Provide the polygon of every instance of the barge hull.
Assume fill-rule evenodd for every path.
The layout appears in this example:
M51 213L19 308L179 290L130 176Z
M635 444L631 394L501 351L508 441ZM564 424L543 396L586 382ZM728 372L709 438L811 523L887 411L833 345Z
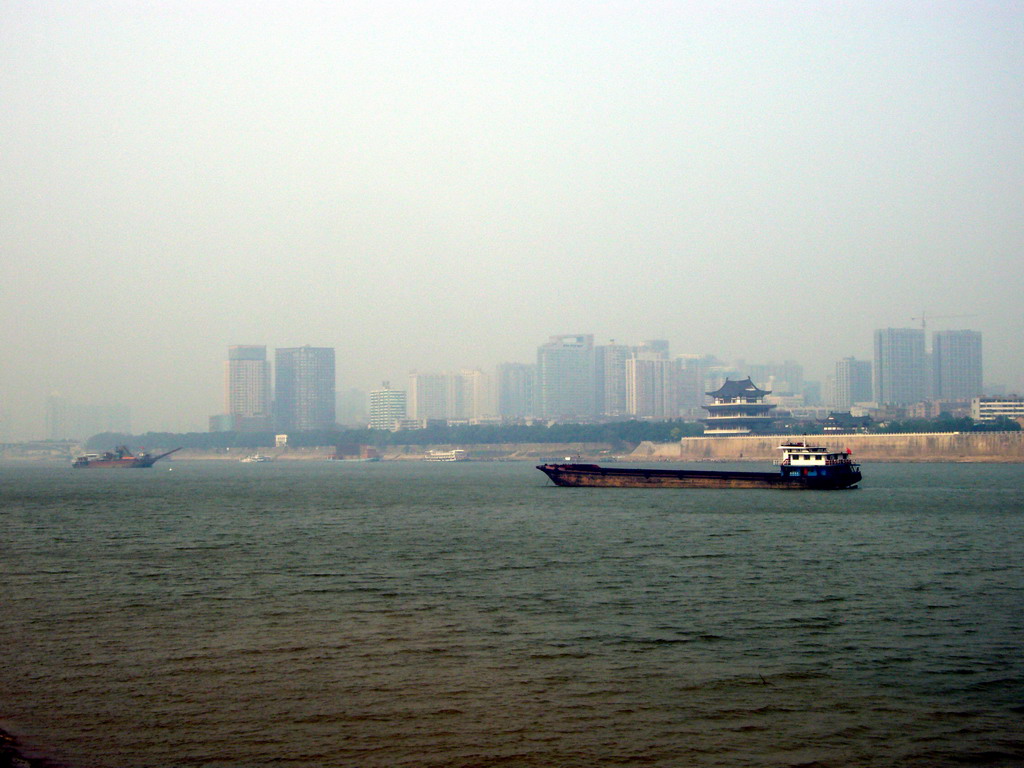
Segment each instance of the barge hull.
M538 466L556 485L566 487L668 488L683 489L720 488L802 490L834 490L855 487L861 478L859 471L825 477L785 476L777 473L732 471L685 470L609 468L592 465L566 464L548 464Z

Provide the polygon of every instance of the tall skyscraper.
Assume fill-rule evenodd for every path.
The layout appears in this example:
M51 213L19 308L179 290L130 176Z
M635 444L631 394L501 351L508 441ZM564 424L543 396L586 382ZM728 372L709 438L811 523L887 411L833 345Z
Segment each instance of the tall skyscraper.
M333 348L303 346L296 348L278 348L275 355L275 396L274 409L277 428L283 431L305 431L329 429L335 426L335 352Z
M626 370L627 394L627 411L632 417L659 419L674 418L679 415L679 401L678 388L680 364L675 361L648 354L640 353L627 361Z
M633 357L636 348L623 344L613 344L595 346L595 374L596 396L595 409L598 414L615 417L621 417L627 414L627 395L626 372L627 361Z
M706 399L705 392L708 388L708 380L711 369L718 363L713 356L688 354L677 357L681 367L679 385L679 405L682 413L693 416L698 413Z
M459 411L453 411L453 416L461 418L479 419L496 415L496 409L491 376L479 369L462 369L455 378L454 384L459 392Z
M835 362L834 390L831 405L838 409L850 409L855 403L864 402L872 401L872 365L870 361L856 359L852 357L847 357Z
M539 346L537 356L538 404L539 415L546 418L589 418L595 416L595 367L593 335L589 334L551 336L549 343Z
M431 420L476 419L494 415L495 409L491 377L478 369L464 369L458 372L432 373L411 372L409 376L409 391L408 410L410 418Z
M932 339L933 391L936 398L944 400L969 400L983 395L982 347L982 337L980 332L969 330L934 331Z
M535 364L517 363L501 363L497 369L497 407L498 415L503 418L522 418L535 416L534 402L535 398L536 368Z
M927 392L928 374L925 349L925 333L923 329L889 328L874 331L873 400L884 405L909 405L924 400Z
M237 345L229 347L227 360L225 364L225 411L231 429L239 431L260 431L271 428L271 390L270 365L266 358L266 346L250 345Z
M641 341L637 348L637 352L646 359L668 359L670 356L670 341L659 339Z
M389 382L384 382L382 388L370 391L369 408L369 425L371 429L391 430L395 428L396 421L405 418L407 413L406 406L406 392L402 390L394 390L390 388Z
M409 376L408 397L408 414L411 419L447 420L450 416L449 406L451 397L450 388L450 378L448 374L411 372Z

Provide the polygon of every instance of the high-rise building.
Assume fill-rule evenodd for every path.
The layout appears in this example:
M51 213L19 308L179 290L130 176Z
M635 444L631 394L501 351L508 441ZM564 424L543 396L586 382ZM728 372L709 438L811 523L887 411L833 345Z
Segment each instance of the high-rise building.
M595 410L598 414L614 417L621 417L627 414L627 396L626 369L627 361L633 357L636 348L632 346L612 343L605 345L599 345L594 348L595 356L595 377L596 395Z
M513 419L535 416L535 407L536 365L521 363L501 363L497 369L497 410L500 417Z
M628 360L626 365L627 407L628 414L640 418L666 419L678 417L679 413L679 399L678 388L680 367L678 362L650 354L641 353Z
M883 405L909 405L924 400L927 392L928 373L925 346L925 333L923 329L889 328L875 331L874 338L873 401Z
M496 415L496 409L491 376L479 369L462 369L457 376L453 376L453 387L458 391L458 410L453 410L453 417L475 420Z
M637 346L637 353L646 359L668 359L670 356L670 345L669 341L660 339L644 340Z
M708 380L710 372L717 362L713 356L688 354L680 355L677 359L681 367L679 385L679 406L683 414L692 417L698 414L706 398L705 391L708 387Z
M470 420L493 416L495 411L491 377L477 369L464 369L458 372L434 373L411 372L409 376L409 391L408 410L410 418L422 420Z
M229 347L227 360L224 366L224 390L225 412L230 429L241 431L260 431L271 428L271 389L270 364L266 357L266 346L256 345L238 345Z
M969 330L934 331L932 338L933 390L935 398L943 400L969 400L983 395L982 350L982 336L980 332Z
M539 415L545 418L558 419L592 418L595 414L595 368L593 334L588 334L552 336L549 342L540 346L537 353L537 386Z
M383 382L382 388L370 391L369 408L369 425L371 429L394 430L397 421L406 417L406 392L402 390L394 390L390 388L389 382Z
M837 409L850 409L854 404L872 401L872 365L870 361L858 360L853 357L847 357L836 362L831 405Z
M769 388L776 395L792 395L801 394L803 390L803 367L795 361L786 361L782 364L773 363L749 365L743 364L738 366L747 370L752 381L760 386Z
M275 355L275 392L274 411L277 428L282 431L308 431L329 429L335 427L335 352L333 348L303 346L295 348L277 348Z
M450 378L447 374L411 372L409 376L408 397L408 414L410 418L424 420L447 420L450 416L449 406L450 400Z

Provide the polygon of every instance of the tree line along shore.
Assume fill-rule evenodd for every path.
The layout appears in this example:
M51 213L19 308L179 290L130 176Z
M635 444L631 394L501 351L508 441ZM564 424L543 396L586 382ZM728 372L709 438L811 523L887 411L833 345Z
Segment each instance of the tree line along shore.
M289 433L286 442L292 448L365 445L385 450L400 446L548 444L603 443L619 450L645 442L667 443L690 437L703 437L704 429L702 423L678 419L662 421L628 421L605 423L462 424L458 425L432 424L423 429L395 431L348 428ZM144 446L151 450L176 448L203 450L246 448L253 450L276 447L278 435L272 431L261 432L213 432L191 433L150 432L143 434L100 433L89 438L84 447L88 450L108 450L115 445ZM968 417L940 417L935 419L917 419L879 423L858 431L858 434L898 434L996 432L1020 431L1020 424L1007 418L999 422L975 422ZM826 435L825 425L814 422L794 422L773 433L771 437L791 435Z

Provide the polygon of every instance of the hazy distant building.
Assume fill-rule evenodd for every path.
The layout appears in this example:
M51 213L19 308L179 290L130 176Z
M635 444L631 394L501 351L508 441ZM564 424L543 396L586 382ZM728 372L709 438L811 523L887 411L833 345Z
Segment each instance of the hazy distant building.
M498 366L496 379L497 397L497 412L500 417L513 419L531 417L535 414L536 365L523 363L503 363Z
M635 348L631 346L613 343L605 345L599 345L594 348L595 366L595 409L596 413L612 417L621 417L627 415L627 393L626 370L627 362L634 356Z
M872 365L870 361L847 357L835 362L835 375L833 381L832 407L841 410L848 410L856 403L863 403L870 402L873 396L872 371Z
M823 404L823 385L821 381L808 380L804 380L802 384L802 396L805 406L819 406Z
M458 396L458 410L453 412L452 418L467 418L473 421L495 416L496 412L496 405L494 395L493 380L491 376L479 369L463 369L454 377L453 387L457 388Z
M274 415L278 430L283 432L321 430L334 428L336 421L335 378L335 352L333 348L303 346L295 348L278 348L275 353L275 388Z
M384 382L381 389L371 391L369 401L369 425L370 429L393 430L398 422L407 417L407 400L405 390L392 390L388 382Z
M983 395L982 344L982 336L980 332L969 330L936 331L932 336L933 391L935 398L951 401L968 400Z
M746 369L749 373L749 378L760 386L768 388L777 395L790 395L803 394L803 367L795 361L786 361L782 364L772 363L747 365L743 363L740 367Z
M224 398L227 429L239 431L262 431L272 428L272 404L270 364L266 357L266 347L254 345L237 345L229 347L227 360L224 365Z
M450 380L449 374L410 372L408 383L408 416L413 419L446 420L450 417L449 406L450 395L449 390Z
M873 391L873 401L883 405L909 405L925 399L927 392L928 373L925 346L925 334L924 329L896 328L875 330L874 339Z
M458 420L471 421L494 416L496 408L492 378L479 369L464 369L458 372L432 373L411 372L409 376L408 399L408 414L410 418L431 421L443 421Z
M681 413L693 416L697 415L705 402L705 392L708 387L708 378L710 370L717 362L711 355L681 355L677 359L680 366L678 386L678 402Z
M539 416L552 419L589 419L595 415L596 385L594 347L592 334L552 336L549 342L540 346L537 353L537 387Z
M637 354L647 359L669 359L670 355L670 345L669 341L661 339L643 340L637 347Z
M664 419L677 417L679 412L678 401L678 362L649 353L638 352L636 356L627 361L626 368L627 400L627 413L633 417L649 419Z

